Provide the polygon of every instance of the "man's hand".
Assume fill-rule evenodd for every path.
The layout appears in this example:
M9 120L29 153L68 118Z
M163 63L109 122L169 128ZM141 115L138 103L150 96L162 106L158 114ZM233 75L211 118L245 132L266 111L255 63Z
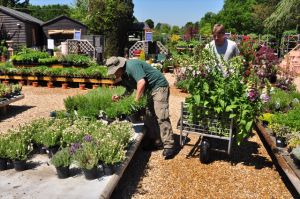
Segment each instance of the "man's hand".
M113 95L112 97L112 101L118 101L121 97L117 95Z

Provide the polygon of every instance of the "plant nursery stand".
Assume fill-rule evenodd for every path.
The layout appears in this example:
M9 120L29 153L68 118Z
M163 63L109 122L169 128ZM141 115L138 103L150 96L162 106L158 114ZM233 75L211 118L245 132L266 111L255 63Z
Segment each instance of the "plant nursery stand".
M18 95L0 102L0 114L5 115L7 112L7 108L9 105L10 104L19 100L23 99L24 97L24 95Z
M11 197L27 199L36 198L92 198L99 199L110 198L111 195L118 183L141 142L144 135L143 130L143 124L134 124L135 133L133 137L134 141L130 146L126 154L126 159L122 164L115 167L113 175L104 175L103 168L98 167L99 177L93 180L86 180L83 173L77 168L70 166L70 177L63 179L59 179L57 176L56 168L48 162L50 161L47 155L36 155L31 159L27 161L28 169L21 172L17 172L13 169L9 169L1 172L0 179L0 198L13 198Z

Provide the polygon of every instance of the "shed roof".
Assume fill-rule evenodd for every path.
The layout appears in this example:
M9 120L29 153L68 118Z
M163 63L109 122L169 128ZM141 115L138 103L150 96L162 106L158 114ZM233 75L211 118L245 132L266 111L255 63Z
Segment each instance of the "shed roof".
M30 15L23 12L18 11L7 7L1 6L0 7L0 11L1 11L18 19L22 21L28 21L26 22L36 23L40 25L44 23L44 22Z
M82 23L78 21L68 17L64 15L60 15L62 16L59 16L46 22L42 24L42 26L46 26L50 24L54 23L63 19L67 19L74 22L75 23L76 23L83 26L87 28L87 26Z

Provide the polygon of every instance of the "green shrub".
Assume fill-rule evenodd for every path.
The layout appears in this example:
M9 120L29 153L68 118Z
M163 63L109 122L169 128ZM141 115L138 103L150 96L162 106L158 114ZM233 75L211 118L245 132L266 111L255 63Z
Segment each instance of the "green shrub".
M52 164L56 167L67 167L71 165L72 160L72 156L71 156L69 147L67 147L62 149L52 156L51 160L51 164Z

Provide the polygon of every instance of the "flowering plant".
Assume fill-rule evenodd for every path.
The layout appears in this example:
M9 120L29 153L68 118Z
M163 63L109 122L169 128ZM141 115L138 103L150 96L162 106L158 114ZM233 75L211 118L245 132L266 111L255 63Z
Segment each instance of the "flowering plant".
M66 147L67 148L64 148L59 151L52 156L51 160L51 164L52 164L56 167L66 167L70 166L72 161L72 157L70 152L70 148Z
M44 129L41 133L40 139L40 143L49 148L59 144L60 138L61 140L62 131L68 127L69 125L70 127L71 121L67 118L63 119L57 119L53 120L51 124L48 128Z
M7 139L7 147L6 151L7 157L11 159L12 160L25 160L27 159L30 152L31 152L32 148L30 144L30 141L26 135L24 135L17 130L13 131L8 132L10 133L10 134Z
M249 77L243 77L244 71L242 57L235 57L227 62L217 59L213 52L205 49L199 55L195 55L191 62L193 65L193 71L190 73L188 91L192 95L186 100L189 105L189 111L191 114L191 119L194 121L198 121L206 115L228 115L229 118L233 118L234 122L237 127L238 131L236 135L238 143L239 143L247 136L253 125L254 117L260 113L261 103L258 87L256 80L258 79L253 71ZM200 107L205 107L208 111L201 113L198 111Z
M261 78L266 78L270 80L270 82L275 82L276 80L271 79L276 75L279 62L278 58L275 54L274 50L271 48L266 46L262 46L256 54L255 59L255 63L258 68L257 69L257 75Z
M98 143L89 135L87 135L82 139L85 140L81 143L83 144L75 144L71 146L71 152L74 153L74 159L80 168L85 169L91 169L97 166L99 161L98 147L99 147Z

